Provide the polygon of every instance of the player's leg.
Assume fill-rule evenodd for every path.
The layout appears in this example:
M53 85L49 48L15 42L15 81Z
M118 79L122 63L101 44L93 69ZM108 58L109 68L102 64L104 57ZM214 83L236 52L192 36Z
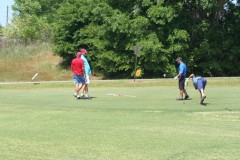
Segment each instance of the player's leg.
M206 97L205 93L205 89L207 82L205 78L203 78L202 81L203 87L202 92L203 98L202 96L203 100L203 102Z
M204 78L200 78L202 79L198 79L197 85L198 83L198 89L201 95L201 101L199 102L203 103L203 102L206 97L204 93L204 89L206 85L205 80Z
M183 100L183 90L181 84L181 77L178 81L178 86L180 91L180 95L178 99L176 100Z
M81 97L86 98L90 97L89 96L88 91L88 84L90 83L89 79L89 75L86 74L85 79L85 87L83 91L82 89L81 96Z
M78 87L79 89L78 84L75 84L75 90L74 97L77 97L78 95Z
M184 99L183 96L185 93L185 98L188 98L188 95L185 89L185 85L184 87L185 83L185 77L184 79L183 77L179 79L179 83L180 97L179 96L178 100L183 100Z
M180 90L180 99L183 99L183 90Z
M89 88L88 88L90 83L90 79L88 74L86 74L85 81L86 79L85 93L85 97L88 98L89 98Z
M73 75L73 80L75 85L75 89L73 90L75 90L74 97L76 97L76 99L79 95L79 85L80 83L77 75Z
M185 88L184 87L183 93L184 91L185 97L184 99L188 99L189 97L189 96Z
M183 76L181 79L181 84L182 94L182 98L184 93L185 96L184 99L188 99L189 97L185 88L185 79Z
M85 97L88 97L88 84L86 82L85 87L84 93Z
M86 81L82 78L83 76L78 75L74 75L74 83L76 84L75 88L75 92L74 96L78 99L80 99L79 92L82 90L80 89L84 90L85 82Z
M201 90L197 90L199 91L200 99L200 103L202 103L202 95Z
M80 85L79 89L79 93L81 90L82 95L81 93L81 96L79 96L79 100L81 98L84 98L84 96L82 96L83 93L85 89L86 85L84 76L79 76Z

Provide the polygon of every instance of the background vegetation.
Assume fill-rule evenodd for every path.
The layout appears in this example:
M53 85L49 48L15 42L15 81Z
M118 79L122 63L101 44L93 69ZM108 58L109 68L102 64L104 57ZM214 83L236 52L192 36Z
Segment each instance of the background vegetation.
M133 54L133 49L136 44L140 45L142 48L139 55L137 67L143 70L143 77L149 78L156 77L161 77L164 73L168 76L174 75L176 71L175 60L176 56L182 56L189 67L189 72L193 72L200 75L209 76L239 76L240 70L239 62L240 58L240 13L239 0L236 4L229 0L204 1L198 0L177 0L173 1L159 0L77 0L51 0L53 1L39 0L32 1L26 0L15 0L15 4L13 7L15 15L12 23L4 29L4 35L7 37L20 40L27 44L31 43L35 41L53 42L54 46L54 52L61 56L65 61L68 66L76 51L83 47L89 49L89 54L88 58L95 73L101 74L106 78L129 78L133 74L135 57Z
M19 42L8 42L3 43L4 47L0 51L0 74L1 72L0 80L1 82L8 81L31 81L31 79L36 72L40 75L34 80L39 80L43 81L48 80L67 80L71 79L71 72L61 66L62 59L58 56L53 55L52 46L48 43L38 42L25 45Z
M3 34L3 28L0 24L0 36L4 35Z

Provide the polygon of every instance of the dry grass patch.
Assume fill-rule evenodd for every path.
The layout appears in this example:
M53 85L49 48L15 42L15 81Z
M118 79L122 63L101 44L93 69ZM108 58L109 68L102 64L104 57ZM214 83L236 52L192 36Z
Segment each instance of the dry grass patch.
M37 80L67 80L71 79L71 73L70 69L63 69L60 65L63 59L58 56L54 55L54 54L51 50L51 46L44 44L45 45L40 45L34 44L30 50L27 46L24 51L24 46L20 49L19 50L19 46L13 47L15 46L11 46L13 52L9 52L9 48L5 48L1 50L0 55L0 72L1 74L0 81L31 81L32 76L36 73L40 74L39 75L36 79Z

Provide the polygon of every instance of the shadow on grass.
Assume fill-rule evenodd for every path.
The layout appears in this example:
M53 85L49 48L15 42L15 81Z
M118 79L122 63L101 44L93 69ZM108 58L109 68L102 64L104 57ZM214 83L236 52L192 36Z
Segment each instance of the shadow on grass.
M81 98L77 100L91 100L99 97L90 96L89 98Z
M211 103L203 103L200 105L205 106L206 106L210 104Z
M227 108L224 109L227 111L233 111L231 109Z
M182 99L178 99L178 98L175 100L180 101L185 101L192 100L192 98Z

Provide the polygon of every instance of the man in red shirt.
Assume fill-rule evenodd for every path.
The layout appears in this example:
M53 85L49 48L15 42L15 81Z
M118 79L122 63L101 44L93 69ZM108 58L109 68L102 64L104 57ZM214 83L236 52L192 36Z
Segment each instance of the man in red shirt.
M73 73L73 79L76 86L75 87L75 92L74 96L78 99L80 99L79 92L82 88L84 91L85 86L85 82L84 73L85 73L84 66L84 62L81 58L81 52L77 52L76 54L76 58L72 60L71 64L71 68Z

